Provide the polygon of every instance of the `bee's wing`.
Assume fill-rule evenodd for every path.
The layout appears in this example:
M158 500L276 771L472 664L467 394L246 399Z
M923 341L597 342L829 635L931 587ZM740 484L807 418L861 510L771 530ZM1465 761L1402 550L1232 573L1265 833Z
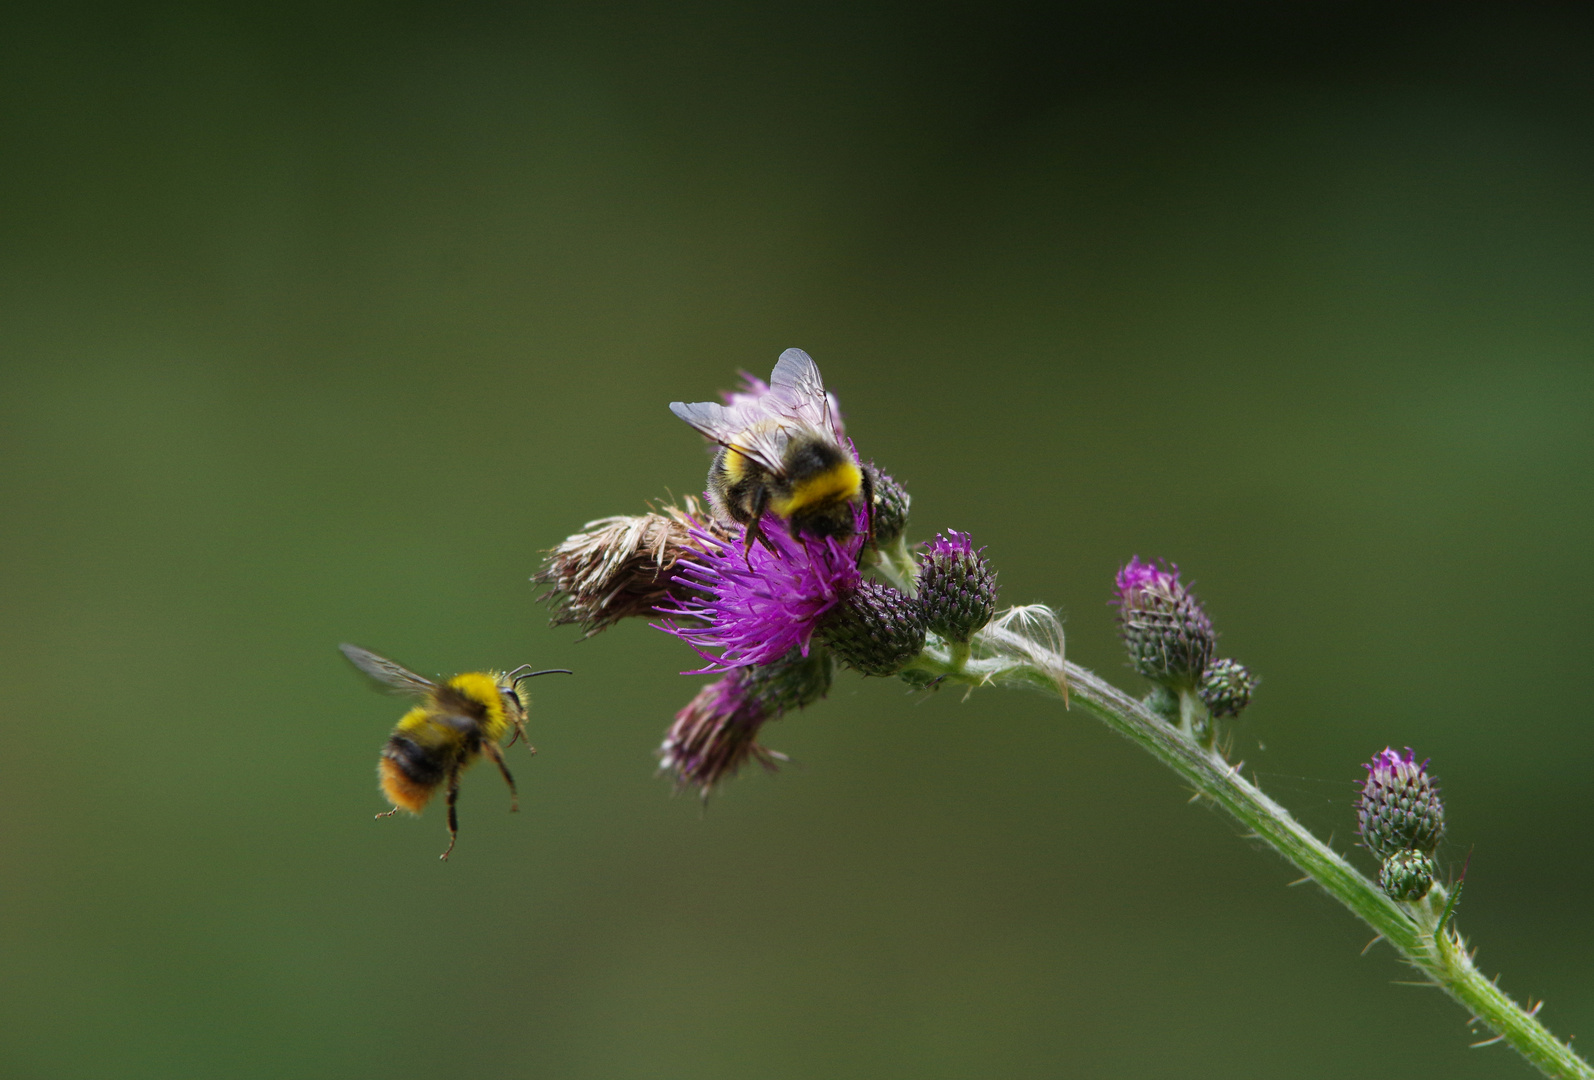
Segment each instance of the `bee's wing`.
M782 353L771 375L769 397L773 409L822 431L828 431L839 441L844 434L835 401L826 391L817 365L805 351L791 347Z
M784 473L782 462L786 443L786 434L779 426L760 422L768 415L760 404L733 409L713 402L686 403L675 402L670 405L672 413L715 443L740 452L754 459L771 472Z
M339 646L340 650L357 669L384 687L401 692L421 694L434 689L434 683L396 663L357 646L345 643Z
M465 734L469 734L481 726L477 720L461 714L442 711L428 713L429 718L437 723Z

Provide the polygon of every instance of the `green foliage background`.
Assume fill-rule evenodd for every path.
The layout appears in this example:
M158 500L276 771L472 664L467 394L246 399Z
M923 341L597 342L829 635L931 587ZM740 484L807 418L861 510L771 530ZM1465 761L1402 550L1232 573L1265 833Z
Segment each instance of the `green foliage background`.
M1524 1076L1505 1049L1469 1050L1464 1014L1406 976L1352 919L1187 796L1161 768L1084 716L1017 694L909 696L898 683L841 678L830 700L767 733L796 763L777 777L745 775L704 811L653 774L653 747L698 682L680 645L638 624L579 645L531 603L538 553L589 519L699 486L706 458L664 404L702 398L796 344L817 358L861 446L914 492L916 534L963 527L989 548L1008 602L1051 601L1066 612L1071 656L1133 686L1112 636L1110 576L1131 553L1177 560L1263 686L1235 747L1273 793L1346 850L1359 763L1387 744L1433 756L1451 806L1450 865L1475 852L1460 921L1512 993L1542 997L1553 1030L1594 1037L1589 865L1594 497L1594 26L1585 15L1526 6L1190 5L228 6L191 2L11 13L0 39L0 1031L6 1077L788 1078ZM398 707L362 687L334 650L352 639L431 673L527 661L579 671L534 684L535 760L520 759L524 812L511 818L495 776L469 777L457 858L440 865L441 819L375 821L374 756Z

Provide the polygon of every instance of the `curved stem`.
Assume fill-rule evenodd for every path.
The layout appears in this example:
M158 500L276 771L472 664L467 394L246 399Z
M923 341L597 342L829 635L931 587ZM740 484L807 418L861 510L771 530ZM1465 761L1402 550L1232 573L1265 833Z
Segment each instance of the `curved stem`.
M1084 709L1173 769L1185 782L1271 846L1382 936L1409 962L1549 1078L1594 1080L1594 1068L1548 1031L1531 1011L1522 1008L1477 969L1464 940L1444 917L1449 893L1437 885L1423 902L1398 903L1293 818L1291 814L1240 774L1243 763L1235 764L1086 669L1065 661L1060 653L997 622L975 638L975 657L956 665L946 649L932 646L912 666L927 674L970 683L1018 686L1061 696L1067 692Z

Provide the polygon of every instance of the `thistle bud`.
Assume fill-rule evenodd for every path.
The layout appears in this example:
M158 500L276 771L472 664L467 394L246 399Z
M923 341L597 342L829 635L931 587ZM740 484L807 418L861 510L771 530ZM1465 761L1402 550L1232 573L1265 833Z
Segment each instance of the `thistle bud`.
M866 675L886 676L896 674L920 653L924 647L926 630L922 612L915 600L892 588L870 581L864 581L831 610L819 628L817 636L845 663Z
M735 668L716 681L704 686L688 705L679 712L660 749L661 769L673 773L679 786L696 785L705 798L722 782L753 760L772 772L784 758L756 741L763 724L788 712L805 707L824 697L831 684L833 664L823 649L812 649L806 658L796 651L770 665Z
M1435 875L1435 866L1429 855L1417 850L1404 850L1393 853L1384 859L1380 875L1380 886L1393 899L1410 902L1420 900L1430 891Z
M1120 632L1136 670L1153 681L1175 689L1194 689L1200 682L1214 651L1216 636L1210 620L1196 599L1179 581L1177 566L1165 570L1140 562L1137 556L1117 574Z
M1433 780L1426 772L1427 762L1417 763L1409 747L1404 758L1387 747L1365 766L1367 774L1357 806L1360 831L1364 844L1376 855L1384 859L1404 850L1431 856L1437 847L1444 828L1443 804Z
M1245 666L1231 659L1219 659L1212 662L1207 668L1200 685L1199 692L1211 715L1216 718L1236 718L1247 707L1257 681Z
M882 548L889 546L902 536L908 519L911 497L903 486L872 463L863 466L873 485L873 531L875 544Z
M929 550L922 560L918 580L918 595L928 629L950 642L965 643L994 617L996 605L996 578L983 557L983 549L974 551L968 534L950 531L925 545Z
M603 518L587 523L583 532L571 536L547 553L543 565L531 581L549 586L537 599L551 602L551 626L579 623L588 638L628 616L648 615L667 601L679 602L699 592L692 582L678 577L679 564L703 556L691 528L707 529L712 536L723 536L725 528L707 518L697 500L687 496L683 508L664 506L661 512Z

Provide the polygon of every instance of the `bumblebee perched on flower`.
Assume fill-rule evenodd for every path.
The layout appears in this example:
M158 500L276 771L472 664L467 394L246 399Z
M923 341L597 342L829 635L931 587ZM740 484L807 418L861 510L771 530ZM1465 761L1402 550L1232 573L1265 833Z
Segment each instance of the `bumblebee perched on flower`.
M874 505L873 476L861 465L845 436L834 398L826 393L817 366L802 349L789 349L781 354L768 384L749 377L747 389L727 396L727 403L671 403L672 412L720 447L708 474L708 496L715 515L745 525L747 550L756 539L767 544L759 526L766 511L787 521L791 535L845 538L858 531L854 508L861 506L872 522Z
M457 841L457 802L460 774L484 753L497 765L512 795L511 811L518 810L518 793L499 746L500 739L513 728L512 746L516 738L525 741L526 707L517 689L520 681L545 673L571 673L564 668L530 672L528 664L509 672L466 672L438 684L367 650L345 643L339 649L356 668L387 689L419 697L422 701L401 718L384 747L379 762L380 788L394 807L376 817L388 817L402 809L418 815L439 787L446 783L450 844L440 858L447 859Z

